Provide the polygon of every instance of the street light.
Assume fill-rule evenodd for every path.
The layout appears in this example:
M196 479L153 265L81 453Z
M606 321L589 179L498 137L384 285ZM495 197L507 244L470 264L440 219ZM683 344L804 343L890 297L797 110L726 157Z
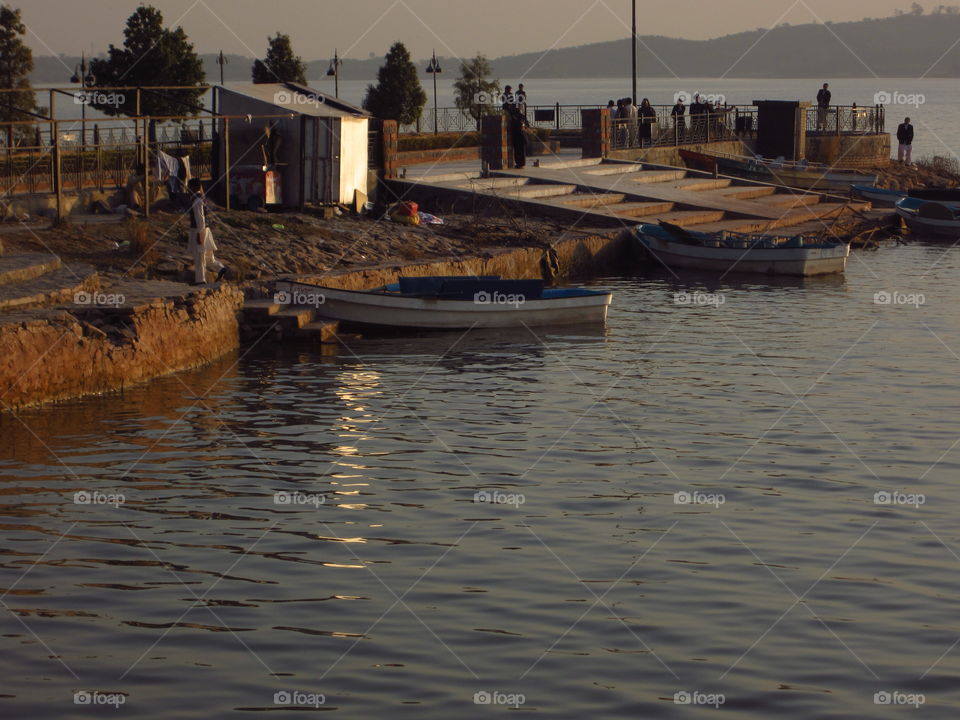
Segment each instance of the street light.
M85 53L82 53L81 63L75 67L75 71L69 82L76 84L81 84L83 94L81 106L82 118L81 143L81 147L86 145L85 123L86 107L89 100L85 92L86 88L94 86L96 81L92 73L88 73L88 67L85 58Z
M335 77L335 97L339 98L339 69L342 63L338 56L338 52L335 48L335 55L326 74L329 77Z
M434 101L434 130L435 134L438 134L438 106L437 83L437 75L443 72L438 61L434 50L432 59L427 67L426 72L433 75Z
M637 96L637 27L636 4L636 0L632 0L632 36L631 40L632 50L632 101L635 105L638 99Z

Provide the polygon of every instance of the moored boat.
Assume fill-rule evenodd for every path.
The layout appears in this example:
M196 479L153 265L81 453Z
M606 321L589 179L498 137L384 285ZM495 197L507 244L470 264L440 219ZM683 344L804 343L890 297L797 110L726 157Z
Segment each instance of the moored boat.
M853 169L835 169L829 166L803 161L788 161L781 158L772 160L759 157L719 154L706 154L680 148L679 155L690 165L699 169L802 189L830 191L848 191L852 185L874 185L878 179L876 175Z
M613 296L609 291L581 288L546 288L540 280L505 280L495 276L473 277L441 277L400 278L398 283L367 291L345 290L302 281L286 280L276 282L277 294L285 294L295 303L298 297L309 298L323 317L348 323L385 327L447 330L603 323Z
M929 235L960 238L960 207L951 203L933 201L920 198L906 197L896 203L896 212L912 231L922 234Z
M874 185L864 185L856 184L851 186L851 193L853 197L869 201L875 206L880 206L893 207L900 200L907 197L907 191L879 188Z
M737 233L725 231L710 233L695 232L666 223L657 225L647 224L638 226L635 231L636 238L649 253L669 267L701 270L722 273L740 273L805 276L839 273L844 272L850 249L847 243L826 241L802 236L780 236L765 234Z

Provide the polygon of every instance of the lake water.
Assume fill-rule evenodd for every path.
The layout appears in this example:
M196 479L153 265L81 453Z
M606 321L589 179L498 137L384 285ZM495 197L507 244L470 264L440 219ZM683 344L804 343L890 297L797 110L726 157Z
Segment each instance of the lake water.
M901 717L920 702L927 717L954 717L960 694L958 455L960 254L952 247L916 242L853 255L846 276L806 281L714 280L660 273L595 280L616 292L607 327L356 340L329 352L260 346L126 393L0 417L0 594L0 717L217 718L288 709L329 711L346 718L480 718L514 707L549 718L649 718L726 717L766 719Z
M887 93L887 131L893 133L904 117L910 116L915 127L914 159L937 155L956 158L960 147L960 106L956 101L956 79L866 78L831 79L639 78L637 95L649 98L654 105L673 105L675 93L682 91L712 95L730 104L749 105L758 99L806 100L813 103L823 82L830 82L834 105L874 106L878 93ZM606 105L606 101L632 95L631 78L583 79L564 80L531 78L523 79L502 78L502 85L524 83L529 105ZM350 80L345 78L340 81L340 98L358 105L362 104L370 80ZM437 95L440 107L454 107L453 83L457 74L454 68L448 68L438 81ZM420 80L428 97L424 113L423 129L432 128L433 88L432 80L429 76ZM311 86L325 93L334 93L334 79L311 80ZM62 117L79 116L75 109L60 99ZM90 109L87 118L99 117L98 113ZM49 104L42 93L38 100L42 104Z

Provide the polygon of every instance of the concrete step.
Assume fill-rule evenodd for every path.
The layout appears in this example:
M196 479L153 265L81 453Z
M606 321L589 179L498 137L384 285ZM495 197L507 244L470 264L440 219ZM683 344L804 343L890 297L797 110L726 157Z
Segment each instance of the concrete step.
M672 211L674 207L674 203L668 202L630 202L607 207L605 210L616 217L641 217L661 213L668 213Z
M667 170L644 170L635 177L630 178L630 182L643 183L661 183L673 181L678 181L687 177L687 172L684 170L671 171Z
M618 193L575 193L568 198L564 197L560 201L563 205L587 208L596 208L600 207L621 204L625 199L625 195Z
M675 211L664 213L655 213L643 216L630 216L638 223L650 223L654 224L661 221L665 221L683 227L689 227L706 223L716 222L723 219L724 215L723 211L697 210L688 210L686 211Z
M698 192L728 188L732 181L728 179L690 178L685 178L673 184L673 187L684 190Z
M582 171L584 175L605 176L639 173L644 172L641 164L618 164L604 164L595 169Z
M247 299L244 304L243 311L245 315L260 316L272 316L277 314L284 306L278 303L271 298L262 298L260 299Z
M494 177L492 178L477 178L468 182L458 183L455 187L471 190L477 190L507 188L514 188L526 185L530 182L530 178L522 177Z
M598 158L591 158L587 159L579 159L555 161L541 161L540 168L553 170L557 169L574 168L579 168L593 166L597 166L601 164L602 160Z
M773 195L778 192L778 188L770 186L742 186L732 185L727 188L716 190L714 194L732 199L743 199L741 200L754 199Z
M313 321L293 332L293 336L300 339L313 341L323 343L335 342L339 325L339 321L318 317Z
M60 268L62 264L60 258L51 254L29 253L19 253L0 257L0 285L30 280Z
M317 315L317 308L310 306L288 306L273 314L273 319L277 322L283 330L290 331L295 331L300 330L312 323Z
M819 195L805 194L780 193L756 199L756 202L777 207L790 208L816 205L820 203L821 199Z
M541 185L527 185L513 189L504 188L492 191L492 194L510 198L532 199L554 197L572 194L578 187L574 185L550 184L543 184Z
M81 307L91 306L89 293L99 288L99 277L93 267L82 263L71 263L69 267L65 266L33 278L0 285L0 311L33 307L51 306L60 304Z
M742 232L777 232L790 234L795 231L790 229L821 219L823 224L830 225L832 218L844 208L844 204L836 203L821 203L814 206L804 206L798 209L789 211L781 217L773 220L753 219L728 219L720 221L707 223L693 228L699 231L712 232L723 230Z

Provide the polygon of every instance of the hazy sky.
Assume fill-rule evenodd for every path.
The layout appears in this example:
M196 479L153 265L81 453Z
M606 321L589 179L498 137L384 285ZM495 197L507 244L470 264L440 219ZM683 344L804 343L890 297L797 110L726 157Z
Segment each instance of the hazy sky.
M265 52L266 37L279 30L292 36L295 51L307 60L330 58L336 46L344 57L365 58L371 53L382 55L395 40L403 40L415 57L428 57L434 47L440 55L466 57L482 51L491 57L628 37L631 0L151 0L163 13L167 24L182 25L200 52L223 51L257 57ZM637 0L639 33L702 39L788 22L794 24L890 16L896 8L908 9L911 0ZM30 45L38 55L103 51L110 42L120 46L125 21L140 3L135 0L4 0L22 8ZM951 0L920 1L929 10L933 5L951 4Z

